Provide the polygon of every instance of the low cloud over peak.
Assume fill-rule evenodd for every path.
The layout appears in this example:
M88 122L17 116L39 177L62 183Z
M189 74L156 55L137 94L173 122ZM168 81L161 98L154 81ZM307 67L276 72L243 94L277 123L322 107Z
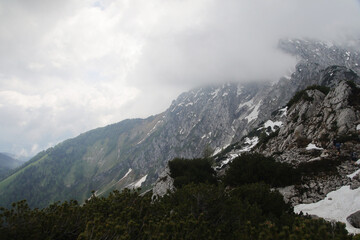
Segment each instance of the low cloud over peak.
M125 118L143 117L163 111L179 93L198 85L228 81L276 80L294 66L296 59L276 49L280 38L314 38L326 41L346 42L348 38L360 39L360 3L355 0L321 0L317 1L303 0L249 0L241 1L195 0L176 0L172 1L160 0L100 0L32 1L21 0L17 1L4 1L0 3L0 132L0 151L33 154L37 151L66 138L71 137L89 129L119 121Z

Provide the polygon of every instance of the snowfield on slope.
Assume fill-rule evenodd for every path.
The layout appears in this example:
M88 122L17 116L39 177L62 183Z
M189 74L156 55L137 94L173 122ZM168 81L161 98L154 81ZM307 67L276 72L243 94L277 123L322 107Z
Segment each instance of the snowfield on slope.
M339 189L335 191L328 193L326 197L322 200L318 202L309 204L301 204L294 207L295 213L303 212L304 214L315 215L323 218L330 221L338 221L342 222L346 224L346 228L349 233L359 234L360 230L352 226L346 219L350 215L360 210L360 187L351 191L350 186L344 186ZM358 170L352 174L348 175L348 177L352 177L353 174L358 173Z

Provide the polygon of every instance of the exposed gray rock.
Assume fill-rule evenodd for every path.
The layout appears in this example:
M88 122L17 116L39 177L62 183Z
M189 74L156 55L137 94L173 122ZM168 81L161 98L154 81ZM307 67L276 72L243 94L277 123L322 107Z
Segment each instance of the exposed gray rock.
M360 228L360 210L356 212L347 217L346 219L352 226L356 228Z
M153 189L152 188L153 192L152 199L154 200L158 198L163 196L169 192L172 192L174 189L173 180L170 175L170 171L169 167L166 167L162 173L160 174L158 179L155 183Z
M326 95L317 90L310 90L306 92L312 100L302 99L288 110L288 114L278 135L269 141L266 145L262 147L259 151L267 155L272 155L276 152L282 152L282 154L277 156L277 160L293 163L307 161L316 157L325 158L325 156L329 157L330 152L322 153L326 148L330 151L333 147L332 142L335 138L340 136L356 134L355 126L355 122L359 121L360 117L359 112L356 107L348 105L348 100L352 92L351 87L344 81L342 81ZM310 142L321 148L325 148L316 156L312 155L316 153L304 149ZM352 150L344 145L345 149Z

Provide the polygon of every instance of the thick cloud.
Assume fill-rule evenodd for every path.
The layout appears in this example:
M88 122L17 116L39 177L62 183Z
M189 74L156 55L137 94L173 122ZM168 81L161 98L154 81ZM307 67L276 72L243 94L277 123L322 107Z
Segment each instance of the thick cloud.
M339 42L360 38L360 6L357 0L291 0L229 0L225 1L215 0L99 0L65 0L59 1L31 0L0 1L0 151L19 153L30 155L69 137L73 137L84 131L132 117L143 117L163 111L180 92L202 84L225 81L276 80L294 66L296 60L276 50L278 39L285 37L307 37Z

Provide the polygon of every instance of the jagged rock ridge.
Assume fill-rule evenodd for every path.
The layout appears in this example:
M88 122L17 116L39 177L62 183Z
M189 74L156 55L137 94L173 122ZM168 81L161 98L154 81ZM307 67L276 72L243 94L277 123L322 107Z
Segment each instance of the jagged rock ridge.
M295 92L309 85L318 84L324 76L333 73L327 68L335 62L330 58L343 59L344 49L337 47L338 51L332 52L328 48L324 48L318 58L304 58L303 49L312 49L318 43L299 40L299 44L295 45L288 44L284 49L284 42L279 43L281 48L301 58L293 74L289 78L284 77L275 83L262 82L252 83L232 83L195 89L179 96L164 113L144 119L138 119L128 120L102 128L85 133L76 138L68 140L53 148L39 154L6 181L0 183L0 204L7 203L20 199L27 198L32 206L43 206L52 201L75 198L81 201L89 197L92 190L104 194L114 189L118 189L139 184L144 187L150 186L157 178L169 160L175 157L195 158L201 156L205 147L211 147L218 152L241 139L260 123L269 119L273 111L286 104ZM347 61L345 65L336 60L337 65L344 65L357 71L358 55L357 51L349 51L355 60Z

